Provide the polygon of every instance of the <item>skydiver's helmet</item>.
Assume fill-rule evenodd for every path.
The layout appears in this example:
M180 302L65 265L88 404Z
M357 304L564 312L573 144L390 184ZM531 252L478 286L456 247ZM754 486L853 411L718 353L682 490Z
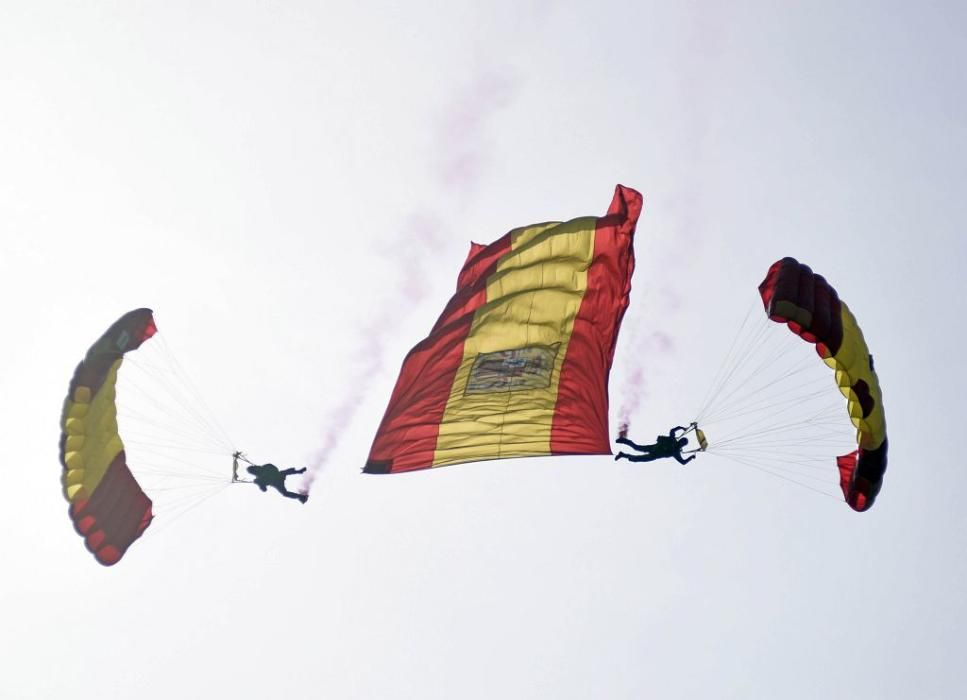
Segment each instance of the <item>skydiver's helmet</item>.
M677 444L679 448L684 448L688 443L688 439L683 437L677 440Z
M258 474L258 467L254 465L250 465L245 469L250 473L254 475Z

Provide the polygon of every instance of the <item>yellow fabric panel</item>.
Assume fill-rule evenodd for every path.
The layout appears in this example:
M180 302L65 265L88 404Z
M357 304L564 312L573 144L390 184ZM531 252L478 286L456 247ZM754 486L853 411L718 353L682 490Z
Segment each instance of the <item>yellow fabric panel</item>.
M74 396L68 399L63 429L67 434L64 459L68 469L63 478L66 498L70 501L87 499L96 488L113 460L124 448L118 433L115 399L117 372L123 360L118 359L112 366L97 394L91 397L90 387L79 386L75 389Z
M561 369L576 316L587 287L587 270L592 261L597 220L592 216L563 223L549 223L512 231L511 251L501 260L487 283L487 302L476 313L464 347L463 359L457 372L439 430L433 466L441 466L462 461L545 455L550 453L551 430ZM536 346L552 346L558 344L549 387L490 393L465 393L475 359L480 354Z
M845 302L841 302L841 315L843 331L843 342L835 355L824 359L825 363L835 370L836 382L848 402L847 406L851 419L857 430L857 443L865 449L876 449L882 444L886 434L885 415L882 404L882 397L877 375L869 368L869 350L862 332ZM862 408L855 393L851 387L859 380L863 380L868 386L875 405L869 416L864 419L862 415Z

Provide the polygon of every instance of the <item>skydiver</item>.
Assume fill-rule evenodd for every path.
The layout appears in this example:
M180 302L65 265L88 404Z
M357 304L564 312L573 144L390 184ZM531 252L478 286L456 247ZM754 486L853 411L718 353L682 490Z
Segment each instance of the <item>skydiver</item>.
M654 444L644 445L638 445L624 436L617 437L616 442L626 445L643 453L638 455L619 452L615 457L616 461L624 457L633 462L646 462L664 458L675 458L682 466L696 458L694 454L685 459L682 455L682 450L688 443L688 439L676 434L686 432L686 427L677 426L669 431L668 435L659 435Z
M265 493L270 486L274 488L285 497L298 499L303 505L308 499L308 494L291 492L285 486L285 480L287 476L305 473L307 468L295 469L291 468L280 471L275 465L269 463L262 465L256 465L252 464L245 469L256 478L252 481ZM237 452L233 454L233 481L242 481L237 478L238 462L241 453Z

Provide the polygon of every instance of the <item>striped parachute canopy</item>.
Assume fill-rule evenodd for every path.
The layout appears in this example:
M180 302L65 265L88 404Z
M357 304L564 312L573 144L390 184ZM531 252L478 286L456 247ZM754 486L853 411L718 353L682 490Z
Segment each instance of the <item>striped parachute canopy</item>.
M633 235L642 204L641 194L619 185L607 215L534 225L513 230L488 246L474 244L458 278L457 290L427 338L415 346L407 356L364 469L366 473L393 473L489 459L572 454L610 454L607 384L620 323L629 302L630 282L634 266Z
M109 566L118 562L132 543L145 531L152 519L152 502L145 494L127 466L124 447L118 432L115 392L117 377L125 353L135 350L156 332L151 309L137 309L122 316L97 340L77 367L71 380L61 419L60 459L63 467L62 482L70 516L76 529L85 539L86 546L100 563Z
M766 313L771 320L787 324L790 330L806 341L815 344L818 355L834 371L837 385L847 400L848 413L856 429L857 450L837 458L841 487L846 501L854 510L864 511L871 507L881 487L887 463L887 436L880 386L866 342L853 314L823 277L791 257L786 257L771 266L759 290Z

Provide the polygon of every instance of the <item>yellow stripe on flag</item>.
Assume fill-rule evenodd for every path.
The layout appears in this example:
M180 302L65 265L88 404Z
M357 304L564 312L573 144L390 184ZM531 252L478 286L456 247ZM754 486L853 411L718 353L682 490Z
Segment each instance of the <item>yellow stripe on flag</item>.
M439 430L433 467L465 461L550 454L551 431L561 370L576 317L587 288L587 271L592 261L597 218L587 217L564 223L549 223L513 231L511 251L501 260L487 284L487 303L476 311ZM488 388L482 368L488 353L500 353L493 362L507 361L508 351L521 350L519 363L537 362L543 357L554 359L545 382L541 373L509 380L504 389ZM473 373L474 385L467 391Z

